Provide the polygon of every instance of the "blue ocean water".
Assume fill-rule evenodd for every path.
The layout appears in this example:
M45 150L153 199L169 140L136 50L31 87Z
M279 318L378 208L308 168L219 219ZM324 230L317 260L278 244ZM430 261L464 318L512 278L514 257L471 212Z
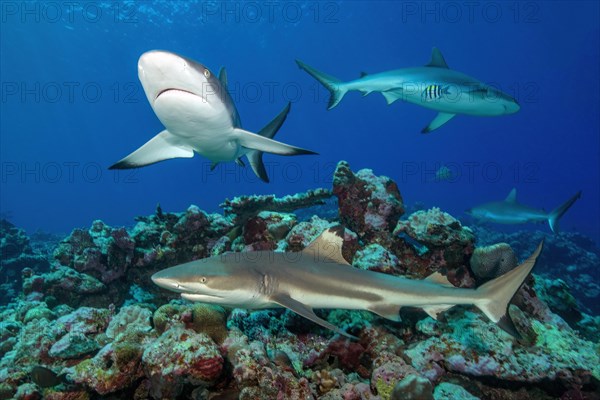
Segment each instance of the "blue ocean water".
M521 203L551 210L581 189L584 195L562 219L562 230L582 232L600 243L599 2L462 2L378 1L240 2L174 1L152 2L4 2L0 3L0 46L1 99L0 138L1 185L0 212L28 231L68 232L75 227L87 227L96 218L114 226L132 224L135 216L151 214L158 203L167 211L182 211L190 204L215 212L222 200L243 194L289 194L316 187L330 187L332 171L339 160L347 160L354 169L367 168L396 180L406 203L436 206L468 222L463 211L480 203L502 199L516 186ZM110 171L106 168L164 129L147 102L137 76L137 59L143 52L162 48L198 60L216 73L221 66L227 66L230 90L246 129L257 132L291 100L292 111L276 139L319 152L318 156L288 157L264 155L272 183L262 184L250 170L229 162L210 171L210 161L200 158L171 160L137 170ZM401 101L388 106L380 94L349 93L335 109L326 112L328 93L293 62L296 58L343 80L355 79L362 70L369 73L426 64L435 45L441 50L450 67L498 87L518 100L522 109L514 115L495 117L459 116L428 136L418 133L435 117L435 112ZM451 181L435 182L435 173L441 165L451 166L458 175Z

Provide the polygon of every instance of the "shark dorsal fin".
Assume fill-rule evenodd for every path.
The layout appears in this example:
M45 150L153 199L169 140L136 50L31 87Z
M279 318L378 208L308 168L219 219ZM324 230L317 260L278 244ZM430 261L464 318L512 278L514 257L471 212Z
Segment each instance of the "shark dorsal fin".
M433 67L449 69L449 68L440 50L436 47L435 46L432 50L432 54L430 62L425 66L429 67Z
M425 278L425 280L431 282L436 283L443 286L450 287L454 287L447 278L447 277L438 272L434 272L434 273Z
M513 188L506 198L505 201L505 202L510 203L516 203L517 201L517 192L516 188Z
M225 67L221 67L220 71L219 72L219 80L224 88L227 89L228 85L228 82L227 75Z
M344 230L342 226L339 225L325 230L305 248L302 252L313 257L315 261L319 261L334 262L339 264L350 265L342 255L342 250Z

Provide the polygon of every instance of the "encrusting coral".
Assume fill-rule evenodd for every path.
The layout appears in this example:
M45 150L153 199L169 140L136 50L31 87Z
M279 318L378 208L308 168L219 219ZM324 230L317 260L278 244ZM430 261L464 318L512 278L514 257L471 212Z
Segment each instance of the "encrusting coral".
M226 215L209 214L194 206L181 213L165 213L159 207L154 215L139 218L133 229L113 228L97 220L89 230L76 230L56 248L49 270L23 269L22 296L0 308L0 398L65 400L100 398L167 399L308 399L343 400L428 399L596 399L600 388L599 347L600 317L589 315L580 298L597 299L593 278L577 280L579 263L587 275L594 273L600 251L577 235L562 234L548 239L536 272L556 272L555 260L566 270L550 278L537 275L527 280L508 310L523 338L518 342L474 308L462 306L449 309L438 322L420 311L400 310L401 322L388 320L368 311L314 310L320 317L357 337L357 341L341 337L286 309L245 310L183 301L176 293L164 292L151 283L150 276L159 269L230 251L258 250L301 251L325 229L342 222L345 228L341 254L359 268L422 280L435 271L444 273L455 286L476 287L476 280L503 273L505 264L512 264L512 257L489 264L509 252L505 244L475 249L475 244L508 243L520 258L530 253L542 234L499 235L471 229L440 209L420 210L404 217L404 204L397 186L390 178L377 176L370 170L353 172L347 162L338 164L331 192L325 189L290 197L248 196L225 202ZM305 218L289 213L295 209L325 202L333 195L338 198L337 219L314 216ZM33 366L43 366L66 381L42 388L30 374Z
M483 247L477 247L471 256L470 263L471 268L477 277L487 279L499 276L515 268L518 264L517 258L509 244L505 243L500 243Z

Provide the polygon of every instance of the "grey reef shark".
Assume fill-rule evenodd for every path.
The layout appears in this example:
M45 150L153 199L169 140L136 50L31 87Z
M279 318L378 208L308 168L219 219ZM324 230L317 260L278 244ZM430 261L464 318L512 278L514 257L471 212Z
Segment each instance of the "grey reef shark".
M507 94L478 80L467 75L449 68L442 54L437 48L433 48L430 62L425 66L400 69L371 74L361 73L360 78L345 82L322 72L298 60L296 62L300 68L304 70L322 84L331 94L328 105L329 110L337 105L348 91L358 90L365 96L373 92L378 92L382 94L389 105L400 99L412 103L437 111L437 116L421 132L428 133L442 126L456 115L461 114L477 116L496 116L516 113L521 108L516 100Z
M402 306L419 307L435 319L440 313L456 305L474 305L501 328L518 339L519 335L507 312L510 301L531 272L542 249L542 242L528 259L514 269L474 289L455 288L443 275L436 272L424 280L412 280L353 267L342 257L343 228L338 226L327 229L301 252L279 252L265 251L231 252L179 265L159 271L152 276L153 282L162 288L180 293L182 298L195 302L213 303L225 306L252 309L284 307L334 332L353 338L350 334L316 315L313 309L345 309L368 310L390 320L400 321L399 311Z
M549 213L543 210L534 208L518 203L517 198L517 191L515 187L503 201L490 202L472 208L466 213L483 222L491 222L501 224L520 224L532 222L545 222L547 221L553 233L559 233L559 220L566 212L581 196L581 191L580 191Z
M240 117L227 88L227 78L225 69L221 69L218 77L202 64L171 52L154 50L142 54L138 62L138 75L148 100L156 115L166 128L138 149L109 168L112 169L124 169L141 167L172 158L192 158L195 152L213 161L212 169L220 162L234 161L243 166L242 156L246 156L254 172L262 180L268 183L268 178L262 159L263 152L288 156L292 155L317 154L311 151L279 142L272 139L284 122L290 110L290 103L268 124L256 134L242 129Z

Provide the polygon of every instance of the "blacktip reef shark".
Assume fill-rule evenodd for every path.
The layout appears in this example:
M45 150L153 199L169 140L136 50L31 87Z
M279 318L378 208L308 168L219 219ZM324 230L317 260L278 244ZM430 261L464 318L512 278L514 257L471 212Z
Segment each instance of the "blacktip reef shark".
M581 196L581 190L555 209L549 213L543 210L537 209L521 204L517 202L517 191L514 187L504 201L490 202L474 207L466 213L482 221L487 221L502 224L520 224L532 222L543 222L547 221L553 233L559 233L559 220L566 212Z
M490 319L507 332L518 338L518 334L507 312L508 304L530 273L542 249L541 243L532 255L519 266L503 275L485 283L476 289L465 289L453 287L446 278L439 273L435 273L424 280L412 280L352 267L342 256L343 230L338 226L325 231L302 251L297 253L259 251L228 253L183 264L162 270L154 274L151 279L160 287L179 293L186 300L250 309L284 307L322 326L342 335L355 338L315 314L313 308L368 310L390 320L400 321L399 311L402 306L419 307L436 319L440 313L458 304L475 305Z
M355 90L362 92L364 97L373 92L380 92L389 105L400 99L415 104L438 111L438 114L430 124L423 129L421 133L428 133L442 126L456 115L461 114L480 116L496 116L516 113L521 108L516 100L507 94L476 79L457 71L451 70L448 66L442 54L437 48L433 48L431 59L428 64L422 67L406 68L371 74L362 73L360 78L345 82L317 70L298 60L296 62L300 68L304 70L322 84L331 94L328 105L329 110L335 107L342 99L347 92Z
M227 78L225 70L221 69L218 78L203 64L170 52L154 50L142 54L138 62L138 75L149 102L156 115L166 128L138 149L109 168L112 169L124 169L141 167L172 158L192 158L195 152L213 161L213 168L218 162L235 161L242 166L241 156L246 155L254 172L262 180L268 183L268 178L262 159L263 152L285 155L317 154L311 151L281 143L272 139L285 120L290 109L290 103L278 115L257 134L242 129L238 112L227 89Z

